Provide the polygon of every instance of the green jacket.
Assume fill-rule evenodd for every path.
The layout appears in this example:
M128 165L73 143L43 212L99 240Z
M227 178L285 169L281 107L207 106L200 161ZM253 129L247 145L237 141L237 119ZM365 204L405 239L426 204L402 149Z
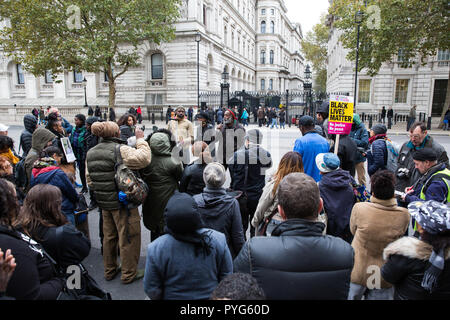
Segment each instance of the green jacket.
M150 146L152 154L152 159L150 164L146 168L141 170L141 176L148 186L150 191L148 196L143 206L143 221L146 228L157 233L162 233L164 225L163 215L167 202L178 188L178 183L181 178L183 170L182 162L172 156L170 143L168 135L164 133L154 133L150 140Z
M115 149L117 144L124 144L125 142L117 138L105 138L100 140L99 144L87 152L87 166L92 187L99 207L104 210L118 210L120 207L118 199L118 193L115 182L115 172L116 158Z

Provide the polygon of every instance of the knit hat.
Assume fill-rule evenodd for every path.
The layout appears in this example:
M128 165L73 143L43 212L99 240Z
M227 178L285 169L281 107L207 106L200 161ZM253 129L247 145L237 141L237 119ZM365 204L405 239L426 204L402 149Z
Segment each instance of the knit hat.
M436 161L438 158L436 152L431 148L424 148L417 150L413 155L413 160L420 161Z
M338 156L333 153L321 153L316 156L316 164L318 168L321 172L326 173L334 171L338 169L340 165L340 160Z
M235 114L231 109L227 109L227 112L228 110L231 114L234 120L238 120Z
M9 127L5 125L0 123L0 132L4 132L8 131Z
M223 165L217 162L213 162L213 163L208 164L204 170L203 175L203 179L205 183L205 185L209 188L221 188L224 184L226 180L226 171Z
M376 135L381 134L385 134L387 131L387 129L385 125L381 124L375 124L371 129L375 134Z
M115 137L117 137L119 132L119 127L116 122L108 121L106 122L96 122L92 124L91 129L92 134L102 138Z
M358 125L362 122L360 118L359 114L354 113L353 116L353 124L354 122L357 126Z

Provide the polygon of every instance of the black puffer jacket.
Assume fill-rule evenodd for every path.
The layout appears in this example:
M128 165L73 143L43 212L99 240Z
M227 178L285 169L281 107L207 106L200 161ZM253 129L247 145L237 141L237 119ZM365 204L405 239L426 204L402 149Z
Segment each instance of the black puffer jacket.
M205 227L216 230L225 234L228 246L232 257L235 257L241 249L245 241L244 237L239 205L236 199L228 195L224 189L213 189L205 188L203 192L193 197L196 202L203 221L205 223Z
M188 193L192 196L202 193L203 189L205 188L205 184L203 178L203 172L207 165L207 164L192 163L185 168L183 172L183 175L181 179L179 188L180 192Z
M384 250L383 257L387 261L381 270L382 277L388 282L394 285L394 300L450 300L450 250L449 246L445 251L445 264L438 283L438 288L431 294L426 291L421 285L425 271L430 265L428 261L431 255L432 250L432 246L423 241L413 237L403 237L388 245Z
M352 247L342 239L331 236L322 236L325 224L301 219L291 219L282 223L273 230L271 237L254 237L248 240L237 257L234 261L234 272L248 273L255 277L265 293L268 300L303 300L347 299L350 283L350 277L354 261L354 253Z
M27 114L24 118L24 124L25 130L21 133L20 142L20 147L22 148L23 152L22 156L24 159L27 155L32 146L32 135L33 133L36 129L37 124L37 120L35 116L31 114Z

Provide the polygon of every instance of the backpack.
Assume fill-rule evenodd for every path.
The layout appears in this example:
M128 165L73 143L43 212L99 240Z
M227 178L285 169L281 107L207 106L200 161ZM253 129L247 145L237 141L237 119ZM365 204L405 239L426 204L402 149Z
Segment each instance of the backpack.
M396 143L388 139L385 140L386 144L387 154L386 169L390 171L395 173L397 170L397 164L400 148Z
M132 205L138 206L144 203L149 191L147 184L140 178L138 174L134 172L125 165L122 158L120 151L120 145L117 145L115 149L116 159L117 159L115 169L115 179L116 185L119 191L121 191L127 195L127 201Z

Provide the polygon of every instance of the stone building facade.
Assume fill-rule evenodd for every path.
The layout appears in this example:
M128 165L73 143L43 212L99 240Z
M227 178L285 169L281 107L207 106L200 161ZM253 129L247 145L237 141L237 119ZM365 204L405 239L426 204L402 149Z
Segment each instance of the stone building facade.
M287 9L282 0L182 0L181 17L176 24L176 37L172 42L159 45L143 42L140 47L141 65L128 71L116 80L116 102L117 106L150 105L166 106L171 105L197 105L197 43L194 39L198 31L201 35L199 47L199 63L200 91L220 91L221 73L226 69L229 73L231 92L241 90L251 91L262 90L284 91L288 89L302 89L303 78L304 59L300 53L300 43L302 36L300 24L292 24L286 15ZM0 50L0 105L30 106L35 105L78 106L84 105L85 97L82 79L87 79L86 92L88 104L106 106L108 102L108 82L104 73L67 72L57 75L54 80L50 74L35 77L9 59Z
M417 113L423 113L429 116L437 117L441 115L441 111L444 103L449 75L450 52L439 50L436 56L427 58L426 64L421 66L419 58L415 58L407 68L401 66L403 59L401 50L390 62L384 63L376 76L371 77L364 70L358 73L358 88L355 101L358 113L375 114L379 113L383 106L392 106L395 113L402 114L408 114L411 107L417 104ZM342 31L335 29L331 24L328 45L327 92L335 92L348 93L354 97L355 77L355 61L346 60L348 50L344 48L338 38Z

